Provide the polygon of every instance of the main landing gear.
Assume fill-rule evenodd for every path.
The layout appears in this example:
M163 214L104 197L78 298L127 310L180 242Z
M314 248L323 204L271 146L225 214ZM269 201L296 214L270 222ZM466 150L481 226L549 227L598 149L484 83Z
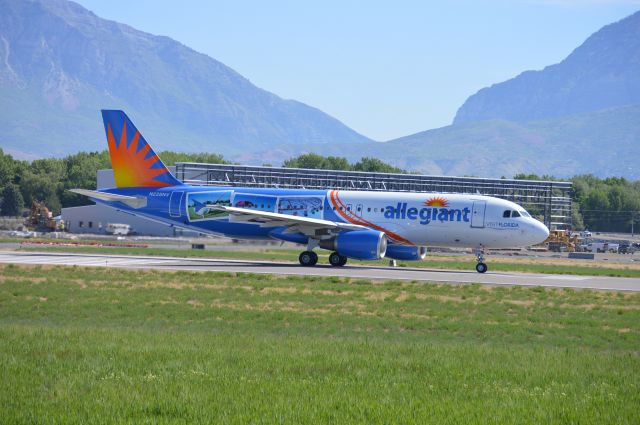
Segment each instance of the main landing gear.
M484 261L485 261L484 254L484 248L481 244L476 249L475 254L477 259L476 270L479 273L485 273L488 269L488 267Z
M347 262L347 257L343 255L341 255L337 252L334 252L330 254L329 258L329 262L331 266L338 267L344 266Z
M318 258L317 254L315 252L311 251L303 251L299 256L299 261L302 266L314 266L317 264Z
M314 251L308 250L303 252L299 256L299 261L302 266L311 267L316 265L318 261L318 256ZM332 252L329 257L329 262L331 266L338 267L344 266L347 262L347 257L340 254L336 252Z

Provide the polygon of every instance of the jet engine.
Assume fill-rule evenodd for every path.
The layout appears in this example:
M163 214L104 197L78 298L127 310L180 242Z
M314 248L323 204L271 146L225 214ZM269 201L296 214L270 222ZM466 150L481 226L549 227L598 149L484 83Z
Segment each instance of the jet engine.
M357 230L339 233L336 237L326 240L321 240L319 244L321 248L335 251L342 255L352 258L362 260L374 260L384 258L387 247L387 238L383 232L372 230Z
M386 257L398 260L403 260L416 261L424 259L427 253L427 248L425 247L410 246L404 245L388 244L386 252Z

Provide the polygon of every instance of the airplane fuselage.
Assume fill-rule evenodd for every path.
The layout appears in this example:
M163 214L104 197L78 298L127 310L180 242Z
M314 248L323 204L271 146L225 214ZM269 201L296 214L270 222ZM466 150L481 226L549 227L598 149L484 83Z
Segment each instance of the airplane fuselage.
M122 210L171 225L204 233L249 239L278 239L307 244L308 237L300 233L288 232L283 228L244 220L214 208L218 205L354 224L383 232L392 243L417 246L474 247L480 245L493 248L526 246L544 241L548 232L544 225L532 217L520 206L512 202L492 197L469 194L421 193L321 190L263 188L198 187L184 185L161 188L122 188L104 191L146 198L146 208L135 208L119 203L106 203Z

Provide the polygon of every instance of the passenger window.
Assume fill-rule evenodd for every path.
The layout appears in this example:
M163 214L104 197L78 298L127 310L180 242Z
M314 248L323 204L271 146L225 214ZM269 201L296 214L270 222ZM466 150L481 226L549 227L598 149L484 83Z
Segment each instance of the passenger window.
M512 211L511 216L512 218L519 217L520 217L520 213L517 211Z
M371 208L369 206L367 209L367 212L371 212Z
M510 210L505 210L503 213L503 218L509 218L510 216Z

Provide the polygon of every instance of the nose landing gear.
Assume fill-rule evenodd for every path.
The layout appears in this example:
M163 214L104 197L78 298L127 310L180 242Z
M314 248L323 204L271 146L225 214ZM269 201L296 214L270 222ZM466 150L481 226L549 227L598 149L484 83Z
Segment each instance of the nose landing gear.
M484 261L485 261L484 254L485 254L483 245L481 243L480 245L476 247L475 254L477 259L476 270L479 273L484 273L488 270L488 266L487 265Z

